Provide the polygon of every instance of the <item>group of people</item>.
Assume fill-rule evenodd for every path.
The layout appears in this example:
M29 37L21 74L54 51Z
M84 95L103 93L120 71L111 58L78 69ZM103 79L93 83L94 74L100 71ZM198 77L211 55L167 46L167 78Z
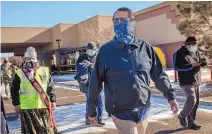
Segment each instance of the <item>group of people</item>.
M156 88L162 92L167 99L173 114L177 114L179 110L174 91L167 74L165 73L157 53L153 49L151 44L144 40L139 39L133 34L136 24L135 17L132 11L128 8L122 8L117 9L113 16L114 29L115 35L113 39L103 45L98 50L95 43L91 42L87 44L87 52L81 55L78 59L76 65L76 74L75 78L79 83L80 91L86 94L86 109L85 122L87 125L92 124L105 125L102 119L103 108L102 95L104 91L105 99L105 107L108 115L112 117L114 123L117 129L119 134L144 134L148 125L148 115L151 104L150 103L151 96L150 87L150 77L155 83ZM13 104L16 112L21 114L21 130L22 134L51 134L58 133L54 119L53 112L56 106L56 95L54 85L48 69L39 65L37 59L37 54L34 48L29 47L24 54L25 60L22 68L17 70L13 78L11 92ZM202 127L195 122L199 98L200 68L207 65L207 60L201 57L197 48L197 39L190 35L179 50L173 55L174 67L179 74L179 83L181 87L185 92L187 99L183 109L178 116L180 124L185 128L197 130Z

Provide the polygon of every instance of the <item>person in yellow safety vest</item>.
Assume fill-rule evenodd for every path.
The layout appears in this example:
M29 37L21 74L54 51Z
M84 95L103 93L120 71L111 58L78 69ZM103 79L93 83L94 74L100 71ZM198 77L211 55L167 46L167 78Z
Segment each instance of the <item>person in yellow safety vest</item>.
M53 81L50 75L49 70L47 67L43 67L39 66L37 59L37 54L34 47L28 47L24 55L25 59L23 69L18 69L15 74L14 78L12 82L11 94L12 96L12 103L14 106L15 112L20 113L21 119L21 133L24 134L56 134L57 130L55 126L53 128L51 125L51 115L49 112L49 110L45 104L39 91L38 91L30 80L35 79L48 98L48 102L50 102L51 108L53 111L56 107L56 95ZM28 73L25 73L25 70L28 70Z

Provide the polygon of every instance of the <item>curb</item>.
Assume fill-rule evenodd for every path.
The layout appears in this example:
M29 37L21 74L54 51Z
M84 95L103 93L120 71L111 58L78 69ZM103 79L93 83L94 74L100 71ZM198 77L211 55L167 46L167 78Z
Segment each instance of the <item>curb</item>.
M200 99L199 104L199 105L208 106L212 106L212 101L208 101ZM155 98L165 99L165 97L161 94L152 94L151 96ZM177 99L179 99L178 97Z

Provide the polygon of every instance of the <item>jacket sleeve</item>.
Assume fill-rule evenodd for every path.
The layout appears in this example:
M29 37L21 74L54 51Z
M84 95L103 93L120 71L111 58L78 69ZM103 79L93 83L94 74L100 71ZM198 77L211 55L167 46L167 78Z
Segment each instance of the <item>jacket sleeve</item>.
M102 84L104 80L105 82L105 66L104 61L101 51L101 49L97 56L95 64L92 72L91 77L89 84L88 95L88 102L87 100L88 108L88 115L89 117L93 117L97 115L96 113L96 109L98 102L98 97L102 89Z
M77 61L76 69L77 71L75 78L80 84L87 84L89 79L89 67L91 63L91 62L87 60L84 56L80 56Z
M16 73L12 81L11 92L12 100L12 104L15 106L20 105L20 98L19 94L20 88L20 84L21 82L19 77Z
M187 58L187 55L183 52L178 51L176 54L176 58L175 61L176 59L175 63L176 62L175 66L178 68L183 69L187 69L192 68L192 65Z
M150 72L150 76L151 78L155 83L156 88L161 91L168 100L168 101L176 99L175 98L175 94L170 82L168 76L164 71L162 67L162 65L159 59L159 58L156 53L151 46L152 62L152 64Z
M56 102L56 92L53 80L51 76L50 76L48 85L47 89L47 93L50 98L50 102Z

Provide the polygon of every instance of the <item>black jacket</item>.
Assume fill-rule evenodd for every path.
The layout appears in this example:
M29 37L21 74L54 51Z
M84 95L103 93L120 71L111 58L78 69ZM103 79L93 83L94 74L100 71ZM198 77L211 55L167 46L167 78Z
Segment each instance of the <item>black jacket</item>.
M201 72L200 70L201 66L202 66L206 66L207 64L206 59L201 59L201 57L199 51L197 51L194 53L189 52L185 46L182 46L176 53L176 57L175 66L178 68L182 69L182 71L178 71L179 83L179 84L183 86L184 85L199 85L201 82ZM202 63L200 64L202 65L198 67L192 67L192 63ZM184 69L186 70L183 70Z

